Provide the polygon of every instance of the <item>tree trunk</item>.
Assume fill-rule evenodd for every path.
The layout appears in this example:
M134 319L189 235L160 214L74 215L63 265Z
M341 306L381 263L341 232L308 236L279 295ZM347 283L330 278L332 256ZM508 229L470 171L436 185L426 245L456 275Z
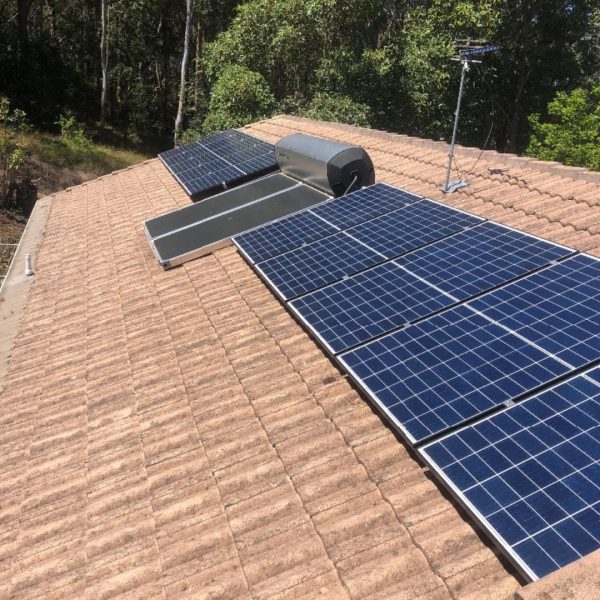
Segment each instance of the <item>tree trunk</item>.
M107 92L108 84L107 79L109 56L109 46L108 44L109 28L108 0L101 0L101 40L100 44L102 80L100 106L100 125L104 127L106 115Z
M187 77L187 70L189 59L189 55L191 36L192 20L193 4L193 0L186 0L186 22L184 38L184 47L181 68L181 72L178 109L175 121L174 144L176 145L182 128L186 81Z
M17 0L17 21L19 45L20 45L22 51L26 50L28 43L28 19L30 7L30 0Z
M49 33L51 38L54 39L56 35L56 11L55 4L54 0L46 0L46 4L48 11L48 27Z
M194 76L194 101L193 103L194 111L197 112L199 107L200 73L201 67L202 33L202 26L200 21L198 18L196 30L195 51Z

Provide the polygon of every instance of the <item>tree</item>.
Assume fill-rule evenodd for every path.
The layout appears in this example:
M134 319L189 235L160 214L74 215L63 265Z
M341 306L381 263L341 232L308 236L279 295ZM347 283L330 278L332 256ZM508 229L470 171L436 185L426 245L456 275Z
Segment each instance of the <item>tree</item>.
M100 124L103 126L105 122L108 81L109 42L109 13L108 0L101 0L101 40L100 44L102 81L101 86L100 117Z
M559 161L566 165L581 166L600 171L600 85L589 91L579 88L570 93L559 92L548 107L549 120L543 123L539 114L532 114L529 119L532 130L532 135L526 153L531 156L546 160Z
M241 126L263 118L268 115L274 104L274 98L264 78L260 74L243 67L235 65L230 65L224 70L212 91L208 114L203 124L204 133L208 133Z
M181 65L180 79L179 100L177 113L175 121L174 136L174 145L177 145L178 137L182 128L184 108L187 73L189 58L191 38L193 7L193 0L186 0L186 20L184 38L184 44L183 55Z

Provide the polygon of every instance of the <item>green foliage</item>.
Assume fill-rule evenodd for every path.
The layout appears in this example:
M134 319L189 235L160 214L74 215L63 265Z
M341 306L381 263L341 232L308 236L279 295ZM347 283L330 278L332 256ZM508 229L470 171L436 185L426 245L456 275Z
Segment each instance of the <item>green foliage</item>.
M371 118L370 109L368 105L357 102L346 96L335 94L316 94L303 112L304 116L319 120L340 122L358 126L369 127Z
M548 106L549 121L542 122L539 114L532 114L529 119L532 130L532 134L526 154L545 160L558 161L568 165L583 166L593 170L600 170L600 85L589 91L579 88L570 93L559 92L556 97Z
M203 124L203 131L207 133L240 126L266 117L274 105L274 99L264 78L258 73L237 65L230 65L224 69L221 75L213 88L207 116Z
M516 2L507 0L194 0L192 43L184 114L187 139L221 128L237 125L280 111L346 121L420 136L449 139L461 68L453 60L455 39L484 39L501 45L501 53L487 56L467 74L459 134L459 143L481 145L493 123L492 148L521 152L528 147L530 131L545 119L529 120L530 114L543 114L557 93L600 85L600 8L598 0L545 0ZM60 114L77 119L66 128L68 143L84 145L87 139L77 122L94 132L100 106L100 2L65 0L61 2L25 2L6 0L0 3L0 76L3 92L28 114L33 123L52 130ZM109 0L109 56L107 111L104 132L118 131L126 138L163 147L171 139L177 104L185 18L185 2L165 0ZM26 41L17 26L19 10L27 10Z
M84 127L79 123L73 114L69 114L65 115L61 114L56 122L59 127L63 141L79 146L87 148L93 147L93 141L86 135Z
M28 126L25 113L20 109L11 110L9 98L0 97L0 205L5 203L9 195L10 187L17 182L17 174L23 165L24 159L22 144L22 137Z

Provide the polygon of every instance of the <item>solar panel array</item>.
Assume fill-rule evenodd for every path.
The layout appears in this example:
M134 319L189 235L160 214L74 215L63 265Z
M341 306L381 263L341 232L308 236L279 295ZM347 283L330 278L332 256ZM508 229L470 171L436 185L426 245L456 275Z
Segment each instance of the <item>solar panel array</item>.
M578 375L550 389L504 411L423 447L420 451L432 467L513 557L533 580L600 548L600 367L584 375Z
M163 152L158 156L190 196L196 195L234 184L251 176L275 170L277 166L273 145L236 130L228 130L195 142Z
M323 203L303 213L282 219L277 222L260 227L236 237L234 242L250 262L258 263L288 251L293 250L314 241L378 216L412 204L423 198L385 184L376 184L350 194Z
M257 268L278 294L285 300L292 299L397 256L482 222L482 219L428 200L421 200L344 230L316 242L309 244L259 263ZM275 228L268 228L267 233Z
M600 363L600 260L417 196L403 195L389 186L375 186L318 206L234 239L255 269L412 445L417 446L436 473L465 504L527 576L534 579L600 546L600 368L593 368Z
M306 325L323 341L330 351L337 353L436 312L455 303L488 290L570 254L571 250L507 228L493 223L483 223L475 227L412 252L389 263L384 271L376 269L366 271L359 276L316 291L293 302L292 306Z

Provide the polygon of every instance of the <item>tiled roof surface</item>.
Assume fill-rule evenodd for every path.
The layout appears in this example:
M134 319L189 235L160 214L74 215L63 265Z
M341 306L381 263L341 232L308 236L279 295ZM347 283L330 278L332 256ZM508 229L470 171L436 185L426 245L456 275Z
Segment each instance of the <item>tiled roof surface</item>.
M107 598L112 597L279 598L512 598L520 583L472 525L284 309L232 247L166 272L156 263L141 228L144 220L190 201L159 161L152 160L55 195L35 267L36 271L0 398L0 598ZM444 201L597 254L600 250L598 183L540 172L532 162L504 165L499 157L484 155L470 187ZM446 148L397 136L280 116L247 129L269 140L298 130L365 146L374 160L379 179L437 198Z

